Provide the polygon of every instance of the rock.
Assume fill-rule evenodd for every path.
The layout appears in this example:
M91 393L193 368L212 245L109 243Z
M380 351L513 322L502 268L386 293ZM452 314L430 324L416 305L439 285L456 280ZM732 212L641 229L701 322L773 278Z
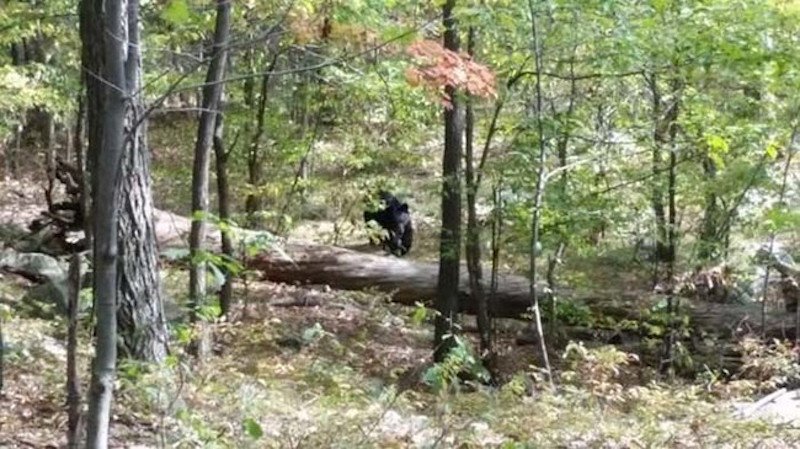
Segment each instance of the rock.
M64 279L67 274L67 265L56 258L51 256L39 253L23 253L11 250L5 250L0 253L0 268L4 268L14 272L35 276L42 280Z
M753 403L738 403L734 404L736 416L742 419L762 419L775 424L800 424L800 390L796 390L788 391L784 389L780 389Z
M0 267L43 283L30 289L23 298L24 302L34 307L36 315L44 317L52 317L52 312L47 308L55 306L58 313L66 314L68 299L68 262L59 259L45 254L37 253L22 253L12 250L0 251ZM88 271L88 260L82 256L81 266L82 278L81 287L85 288L91 284L91 275Z

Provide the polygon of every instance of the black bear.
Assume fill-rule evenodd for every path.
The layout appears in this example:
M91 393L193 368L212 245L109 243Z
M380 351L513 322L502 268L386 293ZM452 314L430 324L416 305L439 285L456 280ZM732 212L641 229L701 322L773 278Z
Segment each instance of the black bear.
M410 250L413 240L413 226L407 203L401 203L395 196L390 193L382 190L379 194L381 200L385 205L383 209L374 212L368 211L364 211L364 218L365 222L374 221L378 223L382 228L386 230L388 235L382 238L382 246L392 254L398 256L403 256Z

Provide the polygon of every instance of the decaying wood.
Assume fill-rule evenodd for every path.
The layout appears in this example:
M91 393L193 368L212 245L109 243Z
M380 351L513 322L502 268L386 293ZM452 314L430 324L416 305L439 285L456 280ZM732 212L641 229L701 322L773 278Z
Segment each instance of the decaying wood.
M287 243L282 248L284 255L277 251L264 252L249 260L248 267L261 271L265 279L277 282L309 284L325 284L338 289L357 290L372 288L382 292L393 293L393 301L413 306L416 302L426 302L436 297L438 267L435 263L419 262L380 255L362 253L338 247L297 243ZM524 314L530 305L529 284L526 278L513 275L501 275L495 302L489 307L494 317L518 317ZM477 310L477 303L470 298L465 265L461 267L464 272L459 289L462 311L474 314Z

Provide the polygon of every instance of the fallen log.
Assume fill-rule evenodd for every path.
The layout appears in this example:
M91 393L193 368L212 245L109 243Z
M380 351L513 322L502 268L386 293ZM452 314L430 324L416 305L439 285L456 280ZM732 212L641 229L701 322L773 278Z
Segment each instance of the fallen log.
M438 271L438 264L358 252L338 247L297 243L285 243L279 251L265 251L247 261L248 268L259 270L265 280L288 283L328 285L334 288L346 290L359 290L371 288L391 294L395 302L410 305L420 302L429 304L436 295ZM498 289L490 305L492 316L519 318L527 312L531 304L529 282L525 277L507 274L498 277ZM461 311L474 314L477 310L477 304L469 295L466 268L462 267L461 283L459 289Z
M331 246L289 241L278 245L273 249L265 250L253 257L245 258L247 268L261 271L264 280L293 284L305 284L326 285L343 290L361 290L371 288L391 294L395 302L413 306L417 301L428 304L435 298L438 278L438 264L367 253ZM502 273L498 278L498 290L490 304L490 310L494 317L522 318L530 306L529 282L525 277ZM167 247L184 248L191 223L188 218L160 210L155 210L156 235L162 251ZM462 272L460 288L461 312L475 314L478 305L469 296L466 267L462 265ZM252 239L256 232L237 229L234 240L236 247L242 247L244 241ZM219 247L219 232L215 229L208 232L207 246ZM489 272L483 277L489 280Z
M412 306L418 301L429 305L436 295L438 264L364 253L337 247L296 243L283 244L282 251L273 250L263 252L246 261L248 268L259 270L265 280L294 284L328 285L333 288L345 290L361 290L371 288L391 294L394 302ZM681 312L689 314L695 327L725 338L752 333L760 333L761 303L720 303L683 299ZM491 313L497 318L523 318L530 310L529 282L525 277L504 273L498 277L498 289L490 304ZM619 319L641 320L642 301L654 304L661 298L658 294L651 297L632 298L630 304L615 307L618 311L608 314L609 306L614 300L595 297L570 299L583 302L597 313ZM791 338L794 334L793 314L786 314L782 307L768 307L766 334L768 338ZM461 283L459 287L461 311L471 314L477 313L477 304L469 295L466 268L462 266ZM571 296L562 291L560 297Z
M371 288L392 294L393 301L412 306L418 301L429 305L436 295L438 264L354 251L344 248L300 242L287 242L279 245L276 249L263 251L254 257L246 258L247 267L261 271L264 280L294 284L328 285L333 288L344 290L361 290ZM695 327L725 337L761 332L760 322L761 304L755 302L733 303L716 303L697 300L683 299L680 312L689 314ZM598 315L630 320L642 320L642 311L662 300L663 295L641 294L627 295L617 291L599 295L595 291L589 297L578 297L569 291L559 291L559 296L565 299L584 303ZM503 318L524 318L529 311L530 304L529 283L526 277L510 274L501 274L498 279L498 290L490 302L492 316ZM185 217L162 211L156 211L156 234L161 248L170 247L185 248L191 221ZM786 313L782 307L768 307L766 337L792 338L794 334L794 314ZM474 314L478 305L469 296L466 270L463 266L459 293L463 312ZM238 230L237 246L257 232ZM219 232L209 232L208 246L219 246ZM620 303L620 297L629 297ZM487 272L483 279L490 278Z

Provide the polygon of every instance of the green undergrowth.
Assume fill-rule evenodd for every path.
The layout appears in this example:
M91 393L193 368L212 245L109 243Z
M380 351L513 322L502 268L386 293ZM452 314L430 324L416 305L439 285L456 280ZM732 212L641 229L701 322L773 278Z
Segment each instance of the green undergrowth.
M180 362L149 373L139 373L121 383L124 404L147 404L153 417L162 416L164 438L177 447L506 447L754 447L771 442L780 447L792 447L800 441L800 432L755 420L743 421L734 419L726 402L719 401L700 386L649 382L639 386L628 383L630 357L613 349L587 350L577 345L567 351L556 392L522 372L498 389L479 387L470 391L436 390L423 385L400 392L396 384L384 384L349 364L334 336L322 333L290 356L278 350L269 336L257 337L248 334L261 332L247 325L233 331L239 339L249 339L244 347L263 344L263 350L242 361L242 351L233 351L200 367L189 368Z
M199 364L181 350L188 335L186 327L173 325L172 355L160 366L147 366L128 361L120 362L113 428L114 441L147 447L206 448L330 448L481 447L522 448L798 447L800 434L796 428L734 418L730 401L751 400L769 392L798 373L787 346L757 347L752 341L743 344L744 362L739 380L727 381L713 372L692 382L662 381L635 356L608 345L570 343L554 360L556 389L550 389L540 368L526 367L505 374L506 383L494 388L458 380L459 368L468 368L475 362L469 340L463 340L463 352L448 365L430 366L430 325L414 311L388 303L379 295L273 286L271 291L253 289L249 294L249 312L237 308L237 320L212 324L215 339L214 356ZM6 400L13 404L0 412L0 423L40 445L54 444L66 433L64 416L65 326L63 320L39 320L15 314L6 306L3 325L6 341ZM299 296L323 298L321 307L291 307L266 305L266 298L281 299ZM79 359L85 392L89 377L90 332L81 333ZM507 347L503 356L515 359L520 348ZM22 291L10 287L3 290L7 298Z

